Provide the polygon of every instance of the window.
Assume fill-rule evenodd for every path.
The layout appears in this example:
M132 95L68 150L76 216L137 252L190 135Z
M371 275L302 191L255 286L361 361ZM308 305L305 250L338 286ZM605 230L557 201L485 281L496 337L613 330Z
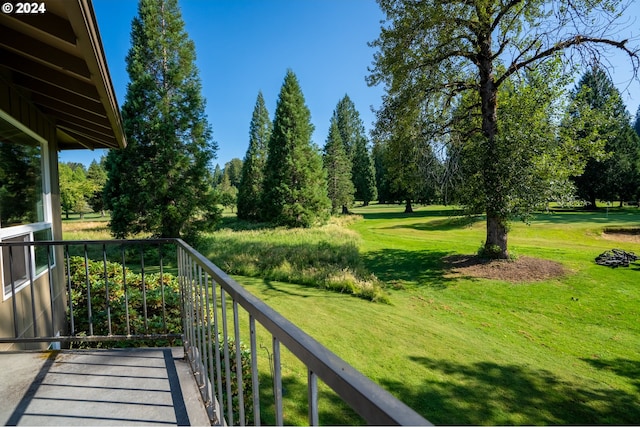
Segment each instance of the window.
M0 242L23 242L52 240L51 219L50 188L48 174L48 154L46 142L0 109ZM31 278L36 279L46 271L49 263L53 266L55 261L51 252L51 259L47 260L48 251L46 246L23 246L3 247L0 253L1 278L4 300L12 296L12 282L16 292L29 284Z

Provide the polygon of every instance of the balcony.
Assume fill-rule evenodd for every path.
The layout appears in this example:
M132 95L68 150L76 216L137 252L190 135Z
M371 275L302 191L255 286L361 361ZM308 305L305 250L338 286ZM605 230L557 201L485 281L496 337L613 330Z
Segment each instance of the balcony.
M306 367L306 395L300 397L308 412L308 425L320 425L319 389L329 388L366 423L389 425L426 425L430 423L356 370L253 295L181 239L175 239L138 240L1 242L4 280L4 301L0 309L0 364L0 400L0 422L11 425L133 424L228 425L259 424L265 417L270 424L284 425L282 354L284 350Z

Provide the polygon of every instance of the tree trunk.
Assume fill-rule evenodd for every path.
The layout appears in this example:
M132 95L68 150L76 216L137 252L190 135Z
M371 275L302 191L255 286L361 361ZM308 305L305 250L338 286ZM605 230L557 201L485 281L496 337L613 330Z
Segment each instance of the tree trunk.
M498 86L494 80L493 58L490 22L483 22L482 28L478 34L480 53L477 57L480 81L479 92L481 102L482 124L482 133L486 140L482 169L483 182L486 204L485 209L487 216L485 250L486 254L493 258L508 259L507 235L508 233L507 218L497 213L505 209L507 202L502 183L503 179L500 175L499 168L500 163L506 160L501 158L496 136L498 132L497 101Z
M500 218L494 214L487 214L486 231L486 237L484 249L487 256L498 259L508 259L509 257L507 240L508 232L507 222L505 218Z
M344 215L348 215L350 213L346 205L343 205L342 208L342 214Z
M593 194L589 194L589 199L588 203L585 207L586 210L597 210L596 199L595 193L591 193Z
M412 213L414 212L412 207L411 200L409 199L407 199L404 213Z

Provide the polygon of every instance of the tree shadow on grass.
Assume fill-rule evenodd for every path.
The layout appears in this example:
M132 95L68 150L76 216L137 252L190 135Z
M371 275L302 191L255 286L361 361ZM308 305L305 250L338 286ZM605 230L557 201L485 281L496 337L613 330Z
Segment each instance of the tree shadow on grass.
M308 387L305 376L303 381L300 377L293 375L282 375L283 416L284 425L310 425L308 418ZM321 380L318 380L318 416L320 425L366 425L365 421L333 391L321 384ZM266 374L259 374L259 381L260 385L261 425L276 425L273 386L273 376Z
M401 210L394 212L367 212L357 213L365 219L369 220L386 219L422 218L449 217L454 217L464 215L464 211L459 209L445 209L441 210L417 210L412 213L405 213Z
M410 283L420 287L427 287L435 289L444 289L453 279L446 276L448 269L442 258L450 253L438 251L410 251L399 249L383 249L378 251L370 252L363 254L364 265L381 280L392 285L403 287Z
M476 223L486 219L482 216L454 216L446 218L437 219L426 222L405 224L396 225L389 227L384 228L386 229L412 229L420 231L448 231L468 227L470 227Z
M381 381L383 386L434 424L479 425L565 424L570 425L616 424L638 424L640 417L639 395L611 388L603 384L580 388L548 371L512 364L504 365L491 362L481 362L465 364L445 360L413 356L411 360L421 364L442 379L427 379L419 389L408 388L403 382L393 380ZM638 367L634 364L621 364L625 374L634 375Z
M628 378L638 391L640 392L640 361L620 358L609 360L583 358L582 360L588 363L598 369L609 371L615 373L616 375ZM636 422L640 421L640 417ZM637 405L640 405L639 401Z

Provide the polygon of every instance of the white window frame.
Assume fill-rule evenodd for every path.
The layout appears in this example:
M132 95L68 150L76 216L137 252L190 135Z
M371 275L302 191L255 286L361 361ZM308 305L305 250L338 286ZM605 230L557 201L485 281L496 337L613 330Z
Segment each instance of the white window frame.
M3 228L0 222L0 241L7 239L25 236L29 242L34 242L34 233L40 231L50 229L53 237L53 230L52 221L53 217L51 197L51 186L49 160L49 148L46 140L8 114L4 111L0 109L0 119L9 123L39 143L41 150L42 199L43 207L43 221L35 223L21 225ZM36 281L48 271L47 269L36 275L37 266L35 256L35 245L29 245L31 264L31 269L28 265L24 266L27 273L26 279L14 284L16 294L30 284L31 280ZM10 286L5 292L5 284L3 268L4 264L3 255L3 251L0 251L0 284L2 288L3 301L11 298L13 293ZM56 263L55 254L51 268L55 267ZM28 264L29 257L24 261Z

